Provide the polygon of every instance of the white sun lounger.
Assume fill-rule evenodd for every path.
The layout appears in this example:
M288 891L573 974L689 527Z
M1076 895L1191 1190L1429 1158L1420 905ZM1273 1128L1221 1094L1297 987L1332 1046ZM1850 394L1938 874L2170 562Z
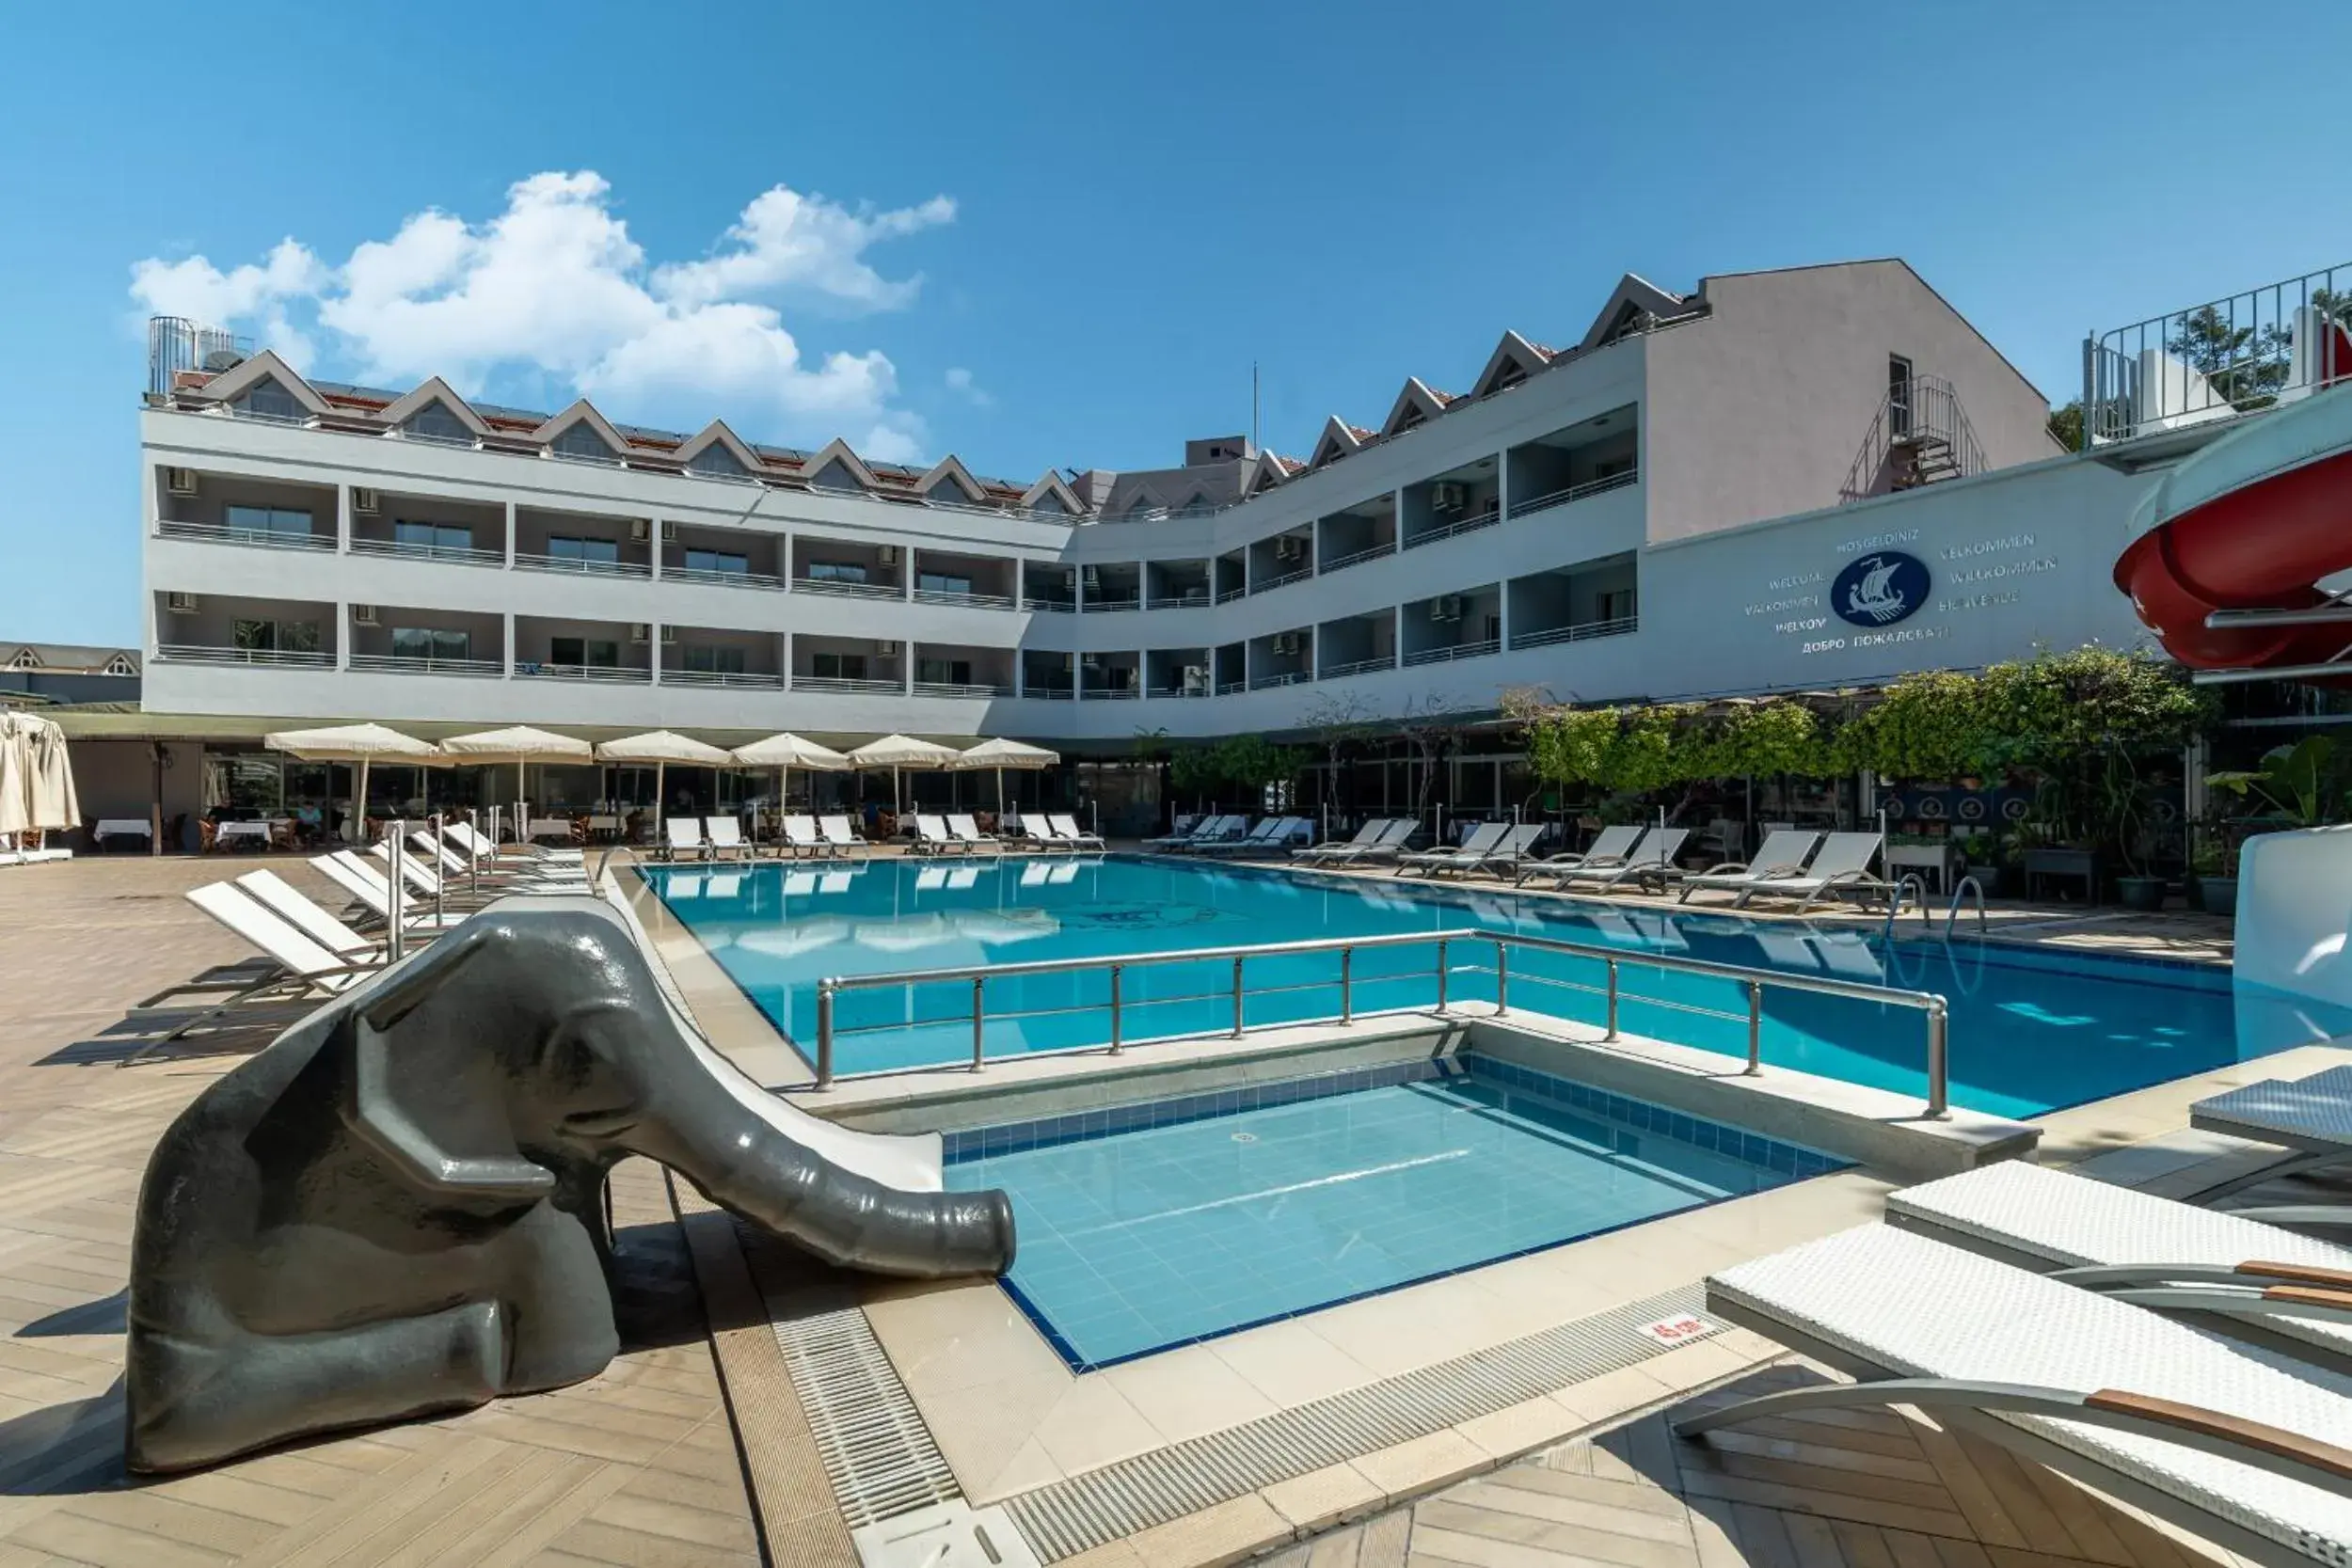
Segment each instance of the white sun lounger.
M352 928L269 869L259 869L237 876L235 882L245 892L324 948L347 962L357 963L380 957L383 950L379 941Z
M852 829L846 815L827 815L819 817L819 827L825 841L839 856L866 852L869 847L863 836Z
M1682 1436L1787 1414L1899 1403L1967 1430L2263 1564L2345 1563L2352 1544L2352 1379L2231 1345L2156 1313L1881 1224L1846 1231L1726 1270L1707 1282L1708 1310L1865 1381L1804 1387L1734 1403L1676 1423Z
M1830 832L1803 872L1793 876L1761 878L1740 890L1734 907L1744 907L1754 898L1794 899L1801 913L1840 894L1856 892L1883 898L1893 896L1894 886L1869 870L1883 847L1883 834L1874 832Z
M1439 848L1398 856L1396 874L1401 876L1407 871L1444 864L1457 863L1482 857L1494 848L1510 830L1510 824L1499 822L1478 824L1458 847Z
M450 840L485 862L500 860L510 862L542 862L584 863L584 852L577 847L560 847L524 844L502 847L476 831L470 823L453 820L444 823L443 832Z
M723 816L704 818L704 826L708 854L714 857L723 854L739 859L749 855L753 847L741 835L739 819Z
M2191 1106L2191 1127L2276 1147L2287 1151L2279 1161L2198 1192L2200 1200L2209 1200L2258 1182L2352 1160L2352 1066L2332 1069L2296 1080L2266 1080L2198 1101Z
M501 864L479 866L445 842L437 841L429 831L421 829L410 832L407 841L420 857L431 857L440 865L439 875L448 878L471 878L477 876L501 888L528 885L534 891L543 891L558 883L573 890L583 889L588 877L582 863L514 859Z
M974 816L968 814L955 814L947 816L946 825L951 834L969 850L976 851L982 847L990 847L1001 850L1004 843L996 835L981 832Z
M1814 832L1785 829L1771 832L1751 861L1724 863L1699 873L1682 875L1673 879L1682 889L1680 901L1688 904L1693 893L1704 890L1726 891L1739 895L1763 881L1798 876L1820 837Z
M838 849L822 838L815 818L805 815L788 815L783 820L783 854L792 858L824 858L839 854Z
M697 858L707 858L707 846L704 839L701 819L693 817L675 817L666 819L663 825L664 835L660 849L661 858L674 861L691 850Z
M2253 1219L2018 1161L2007 1161L1888 1195L1886 1205L1890 1223L2160 1310L2190 1310L2226 1315L2328 1354L2352 1369L2352 1250ZM2312 1300L2312 1289L2344 1296L2339 1304Z
M917 814L913 818L917 847L926 852L946 854L964 852L966 847L949 833L942 816L927 814Z
M1604 827L1588 848L1582 851L1565 851L1526 862L1518 880L1523 883L1534 878L1557 877L1574 869L1589 867L1596 869L1623 866L1644 839L1645 829L1640 825L1613 825Z
M390 892L389 880L378 864L346 848L312 859L310 863L341 887L379 921L389 921ZM420 909L413 895L403 898L404 929L434 929L455 925L464 918L464 911L447 911L437 918L428 905Z
M1046 815L1046 821L1059 839L1076 848L1102 850L1106 848L1105 841L1098 834L1079 829L1071 814L1054 813Z
M1304 847L1292 852L1292 860L1304 862L1345 857L1377 845L1388 830L1391 818L1372 818L1366 820L1350 839L1343 841L1327 840L1321 844Z
M150 995L131 1008L134 1016L157 1010L172 998L211 992L220 999L205 1005L142 1044L125 1059L125 1066L141 1059L249 1002L275 999L301 1000L331 996L381 971L380 955L350 958L323 945L231 882L203 884L185 893L186 900L250 944L261 955L262 962L215 972Z
M1290 830L1291 817L1266 817L1259 820L1242 837L1220 839L1195 847L1195 853L1219 856L1260 852L1276 847Z

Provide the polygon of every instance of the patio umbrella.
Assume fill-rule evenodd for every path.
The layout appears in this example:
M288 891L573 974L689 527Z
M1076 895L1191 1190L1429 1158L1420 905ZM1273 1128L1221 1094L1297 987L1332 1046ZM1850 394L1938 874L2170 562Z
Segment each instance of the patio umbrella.
M598 761L619 764L653 764L657 769L655 814L658 838L660 821L666 808L663 791L667 766L672 763L723 768L734 766L736 760L728 752L671 731L658 730L598 744L594 751Z
M736 762L747 768L774 767L778 771L778 811L780 816L785 804L789 768L796 766L814 770L843 771L853 766L846 755L787 732L735 749L732 754Z
M32 788L31 825L36 831L67 830L79 826L80 815L65 735L56 723L31 715L19 715L18 723L27 733L33 763L28 779Z
M1057 752L1009 739L994 738L983 741L961 752L954 767L959 769L993 768L996 775L998 812L1000 817L1005 810L1003 771L1008 768L1041 771L1057 764L1060 759Z
M527 726L515 726L446 738L440 743L442 751L453 757L484 764L514 763L517 769L517 838L527 835L528 826L520 817L527 794L525 770L530 762L562 761L585 762L593 760L594 749L585 741Z
M30 830L34 822L32 806L34 760L31 725L20 715L0 713L0 835L7 835L10 847L17 844L16 836Z
M848 761L859 768L889 768L893 773L894 788L893 806L894 816L900 812L899 777L902 768L939 769L952 768L962 754L952 748L894 733L847 752Z
M445 760L438 747L375 723L358 723L303 730L278 732L264 736L264 746L308 762L344 763L356 768L353 808L343 828L346 839L355 842L363 835L367 780L371 762L379 759L407 765L425 765Z

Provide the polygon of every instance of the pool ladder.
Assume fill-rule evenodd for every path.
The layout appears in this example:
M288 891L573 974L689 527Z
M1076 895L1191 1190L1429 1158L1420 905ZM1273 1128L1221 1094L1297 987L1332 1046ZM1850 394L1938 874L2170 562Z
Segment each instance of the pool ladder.
M1891 942L1895 923L1908 901L1915 904L1923 930L1932 924L1928 903L1928 891L1921 876L1909 872L1898 881L1889 904L1883 930L1883 940ZM1979 879L1972 874L1963 877L1954 887L1947 911L1943 937L1948 942L1955 933L1963 899L1973 897L1980 940L1988 933L1988 921L1984 893Z

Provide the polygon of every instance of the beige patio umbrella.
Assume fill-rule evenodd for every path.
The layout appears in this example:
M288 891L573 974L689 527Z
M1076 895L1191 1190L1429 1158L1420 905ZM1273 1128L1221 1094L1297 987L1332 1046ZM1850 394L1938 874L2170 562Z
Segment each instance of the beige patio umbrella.
M345 763L356 769L353 807L344 825L345 838L354 842L363 835L367 784L371 763L379 760L419 767L447 760L434 744L371 722L270 733L264 736L264 747L310 762Z
M813 770L842 771L851 768L850 760L844 754L787 731L733 750L734 761L747 768L775 768L778 772L778 808L780 816L786 801L789 769L795 766Z
M666 809L664 788L668 764L728 768L737 765L731 752L671 731L658 730L598 744L595 749L596 759L605 763L644 765L649 762L656 767L655 817L658 837L660 822Z
M859 768L889 768L893 774L893 816L900 814L899 781L902 768L942 769L953 767L962 754L953 748L894 733L847 752L848 761Z
M29 723L33 766L28 779L32 788L31 825L37 831L64 831L79 826L80 815L65 734L56 723L34 716L23 715L19 723Z
M32 806L34 758L31 725L23 715L0 713L0 835L7 835L9 847L15 847L18 836L33 827Z
M595 750L585 741L528 726L515 726L446 738L439 745L450 757L484 764L514 763L517 769L517 835L528 830L520 816L527 799L526 768L530 763L552 761L592 762Z
M1003 772L1007 768L1040 771L1057 765L1060 759L1059 754L1049 750L1009 739L994 738L983 741L961 752L953 767L960 770L993 768L996 777L999 816L1005 811Z

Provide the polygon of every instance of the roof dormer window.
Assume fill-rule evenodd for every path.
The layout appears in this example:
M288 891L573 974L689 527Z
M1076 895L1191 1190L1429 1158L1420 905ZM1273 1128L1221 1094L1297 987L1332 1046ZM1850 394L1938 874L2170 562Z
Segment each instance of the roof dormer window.
M701 476L732 479L740 479L752 477L749 469L723 441L714 440L686 464L688 471Z
M135 676L137 673L137 668L128 654L117 653L107 662L102 671L103 674L113 676Z
M453 445L471 447L474 443L474 433L442 400L435 399L399 425L400 434L405 437Z
M40 669L41 662L35 651L28 647L20 647L8 661L7 668L12 671L28 671Z
M307 418L307 411L291 391L274 376L258 382L230 404L230 410L237 416L288 423L302 423Z
M574 460L617 464L621 457L584 418L567 427L549 443L549 450L558 456Z

